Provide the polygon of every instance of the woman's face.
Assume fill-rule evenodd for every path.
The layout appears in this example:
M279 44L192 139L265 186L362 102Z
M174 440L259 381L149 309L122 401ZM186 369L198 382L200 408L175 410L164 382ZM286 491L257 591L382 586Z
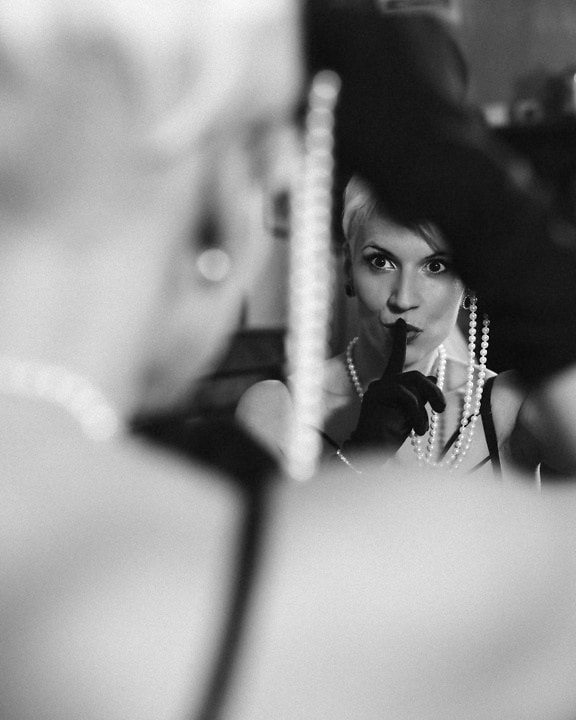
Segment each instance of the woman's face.
M388 360L391 343L391 328L399 318L403 318L408 326L405 368L410 368L424 362L448 336L455 326L463 292L463 286L459 278L453 273L451 256L443 240L438 238L433 247L415 230L396 225L392 221L373 215L363 226L350 247L351 273L357 297L361 338L377 356L381 355L384 367Z

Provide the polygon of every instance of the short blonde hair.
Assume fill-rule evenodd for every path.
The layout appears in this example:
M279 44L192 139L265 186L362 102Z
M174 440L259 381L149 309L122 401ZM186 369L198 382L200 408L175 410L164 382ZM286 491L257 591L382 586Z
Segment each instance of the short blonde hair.
M378 201L368 185L363 179L358 176L353 176L346 185L344 192L344 199L342 225L345 237L350 243L355 237L360 227L375 213L385 216L387 215L382 203Z
M82 173L83 164L74 162L86 147L105 149L109 136L114 147L128 159L132 153L137 167L157 167L166 157L177 158L192 147L203 147L218 124L234 128L241 122L241 112L258 117L278 92L285 93L296 58L290 58L290 45L276 41L278 73L271 74L259 54L261 46L271 50L280 20L286 21L297 13L288 0L67 0L2 0L0 19L0 215L26 218L39 209L53 207L55 194L64 201L66 189L75 190L74 174ZM57 178L65 179L60 190Z
M346 185L344 193L344 205L342 221L342 226L347 242L354 242L356 238L368 220L375 215L399 225L404 225L395 219L386 207L384 203L379 199L366 181L358 176L353 176ZM439 241L443 238L440 231L433 223L426 221L407 223L406 227L419 234L433 249L437 249Z

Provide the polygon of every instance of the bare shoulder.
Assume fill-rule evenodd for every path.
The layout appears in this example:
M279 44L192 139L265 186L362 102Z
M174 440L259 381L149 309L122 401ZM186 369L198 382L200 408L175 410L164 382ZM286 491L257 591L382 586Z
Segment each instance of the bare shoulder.
M574 373L572 369L548 380L539 387L522 391L520 384L512 382L505 390L504 402L517 409L517 420L511 442L514 452L514 456L523 466L540 463L542 479L570 478L576 474L576 459L573 449L573 434L571 430L574 426L572 409L574 405Z
M327 360L324 365L324 393L336 396L348 396L350 391L350 380L347 374L345 356L341 354Z
M506 371L497 375L494 381L491 398L492 409L494 416L497 429L499 436L505 435L509 435L515 425L523 403L526 397L526 392L522 385L518 375L515 371Z
M252 386L242 395L237 406L235 415L237 420L279 460L282 456L286 445L290 420L292 416L292 400L288 388L283 382L276 380L266 380L257 383Z
M3 531L12 532L32 541L45 532L73 530L90 532L105 522L120 534L131 524L153 523L171 527L172 533L190 537L195 530L228 519L236 504L234 492L222 478L199 465L179 460L171 454L136 440L115 444L102 445L79 441L68 447L64 444L55 450L40 447L25 459L20 451L13 459L10 452L5 454L2 493ZM124 534L128 541L132 537L127 530Z
M293 404L289 388L290 378L287 385L277 380L269 380L257 383L249 388L240 399L236 411L236 418L247 429L280 461L286 453L286 447L290 423L293 418ZM350 407L351 400L355 399L350 390L350 385L342 355L329 358L319 369L317 377L322 377L322 409L324 428L335 440L340 441L342 435L346 438L350 431L350 423L354 427L358 408Z
M520 410L525 398L525 391L516 372L512 371L506 371L498 374L487 368L486 373L486 379L494 378L490 398L490 402L497 434L499 439L508 438L517 420ZM467 365L457 358L450 358L450 380L452 387L463 388L467 379L466 375ZM475 367L475 378L478 378L479 366Z
M516 371L512 370L507 370L497 374L494 381L494 390L508 399L517 398L519 403L523 401L526 392Z
M282 381L270 379L258 382L251 386L244 392L239 401L237 408L237 415L241 415L254 412L263 413L268 409L271 403L286 403L290 397L288 388Z
M0 716L8 718L107 718L114 719L180 717L206 685L226 611L235 558L234 549L240 514L240 502L228 484L201 468L139 446L82 447L65 454L66 460L53 456L33 459L12 469L18 474L3 477L2 526L2 608L0 623L8 660L0 660Z
M474 717L488 720L497 717L526 720L544 717L543 709L563 710L576 704L576 691L569 682L576 663L576 627L572 598L575 587L574 534L569 519L576 506L576 490L544 501L522 487L506 489L485 477L481 482L449 477L425 477L359 478L336 470L306 488L286 488L277 505L269 553L254 617L258 619L259 633L253 636L235 717L261 720L274 708L274 718L296 720L312 717L425 719ZM548 678L555 677L555 687L551 690Z

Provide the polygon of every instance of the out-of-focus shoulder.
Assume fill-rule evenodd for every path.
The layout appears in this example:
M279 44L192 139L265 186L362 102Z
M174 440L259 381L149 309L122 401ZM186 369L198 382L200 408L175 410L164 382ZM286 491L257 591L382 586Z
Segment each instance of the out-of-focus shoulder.
M238 403L235 415L237 421L245 428L272 453L274 457L279 458L284 453L290 420L292 413L292 400L288 388L283 382L276 380L266 380L257 383L252 386L243 394Z
M515 422L525 397L525 391L522 386L519 376L514 370L508 370L496 375L494 382L491 399L493 412L496 414L500 424L511 427Z
M136 440L105 445L76 442L69 452L54 453L53 445L43 456L27 458L20 452L11 465L11 475L2 479L3 498L0 511L0 597L5 611L0 617L0 632L5 639L10 665L0 662L0 716L33 719L41 706L43 718L137 718L181 717L181 709L197 702L208 681L223 624L236 563L237 540L243 508L235 485L211 470ZM138 673L133 671L138 657Z

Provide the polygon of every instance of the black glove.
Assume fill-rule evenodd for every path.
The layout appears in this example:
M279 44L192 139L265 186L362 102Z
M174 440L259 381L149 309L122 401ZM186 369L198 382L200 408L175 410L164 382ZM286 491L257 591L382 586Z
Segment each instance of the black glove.
M446 406L443 394L436 384L436 378L432 376L425 377L419 370L402 373L406 352L406 322L399 318L393 329L393 346L389 362L381 378L371 383L363 397L360 415L357 426L344 447L345 455L357 448L377 447L384 450L389 454L394 454L404 442L412 429L419 435L423 435L429 428L428 414L425 406L428 402L436 412L443 412Z

